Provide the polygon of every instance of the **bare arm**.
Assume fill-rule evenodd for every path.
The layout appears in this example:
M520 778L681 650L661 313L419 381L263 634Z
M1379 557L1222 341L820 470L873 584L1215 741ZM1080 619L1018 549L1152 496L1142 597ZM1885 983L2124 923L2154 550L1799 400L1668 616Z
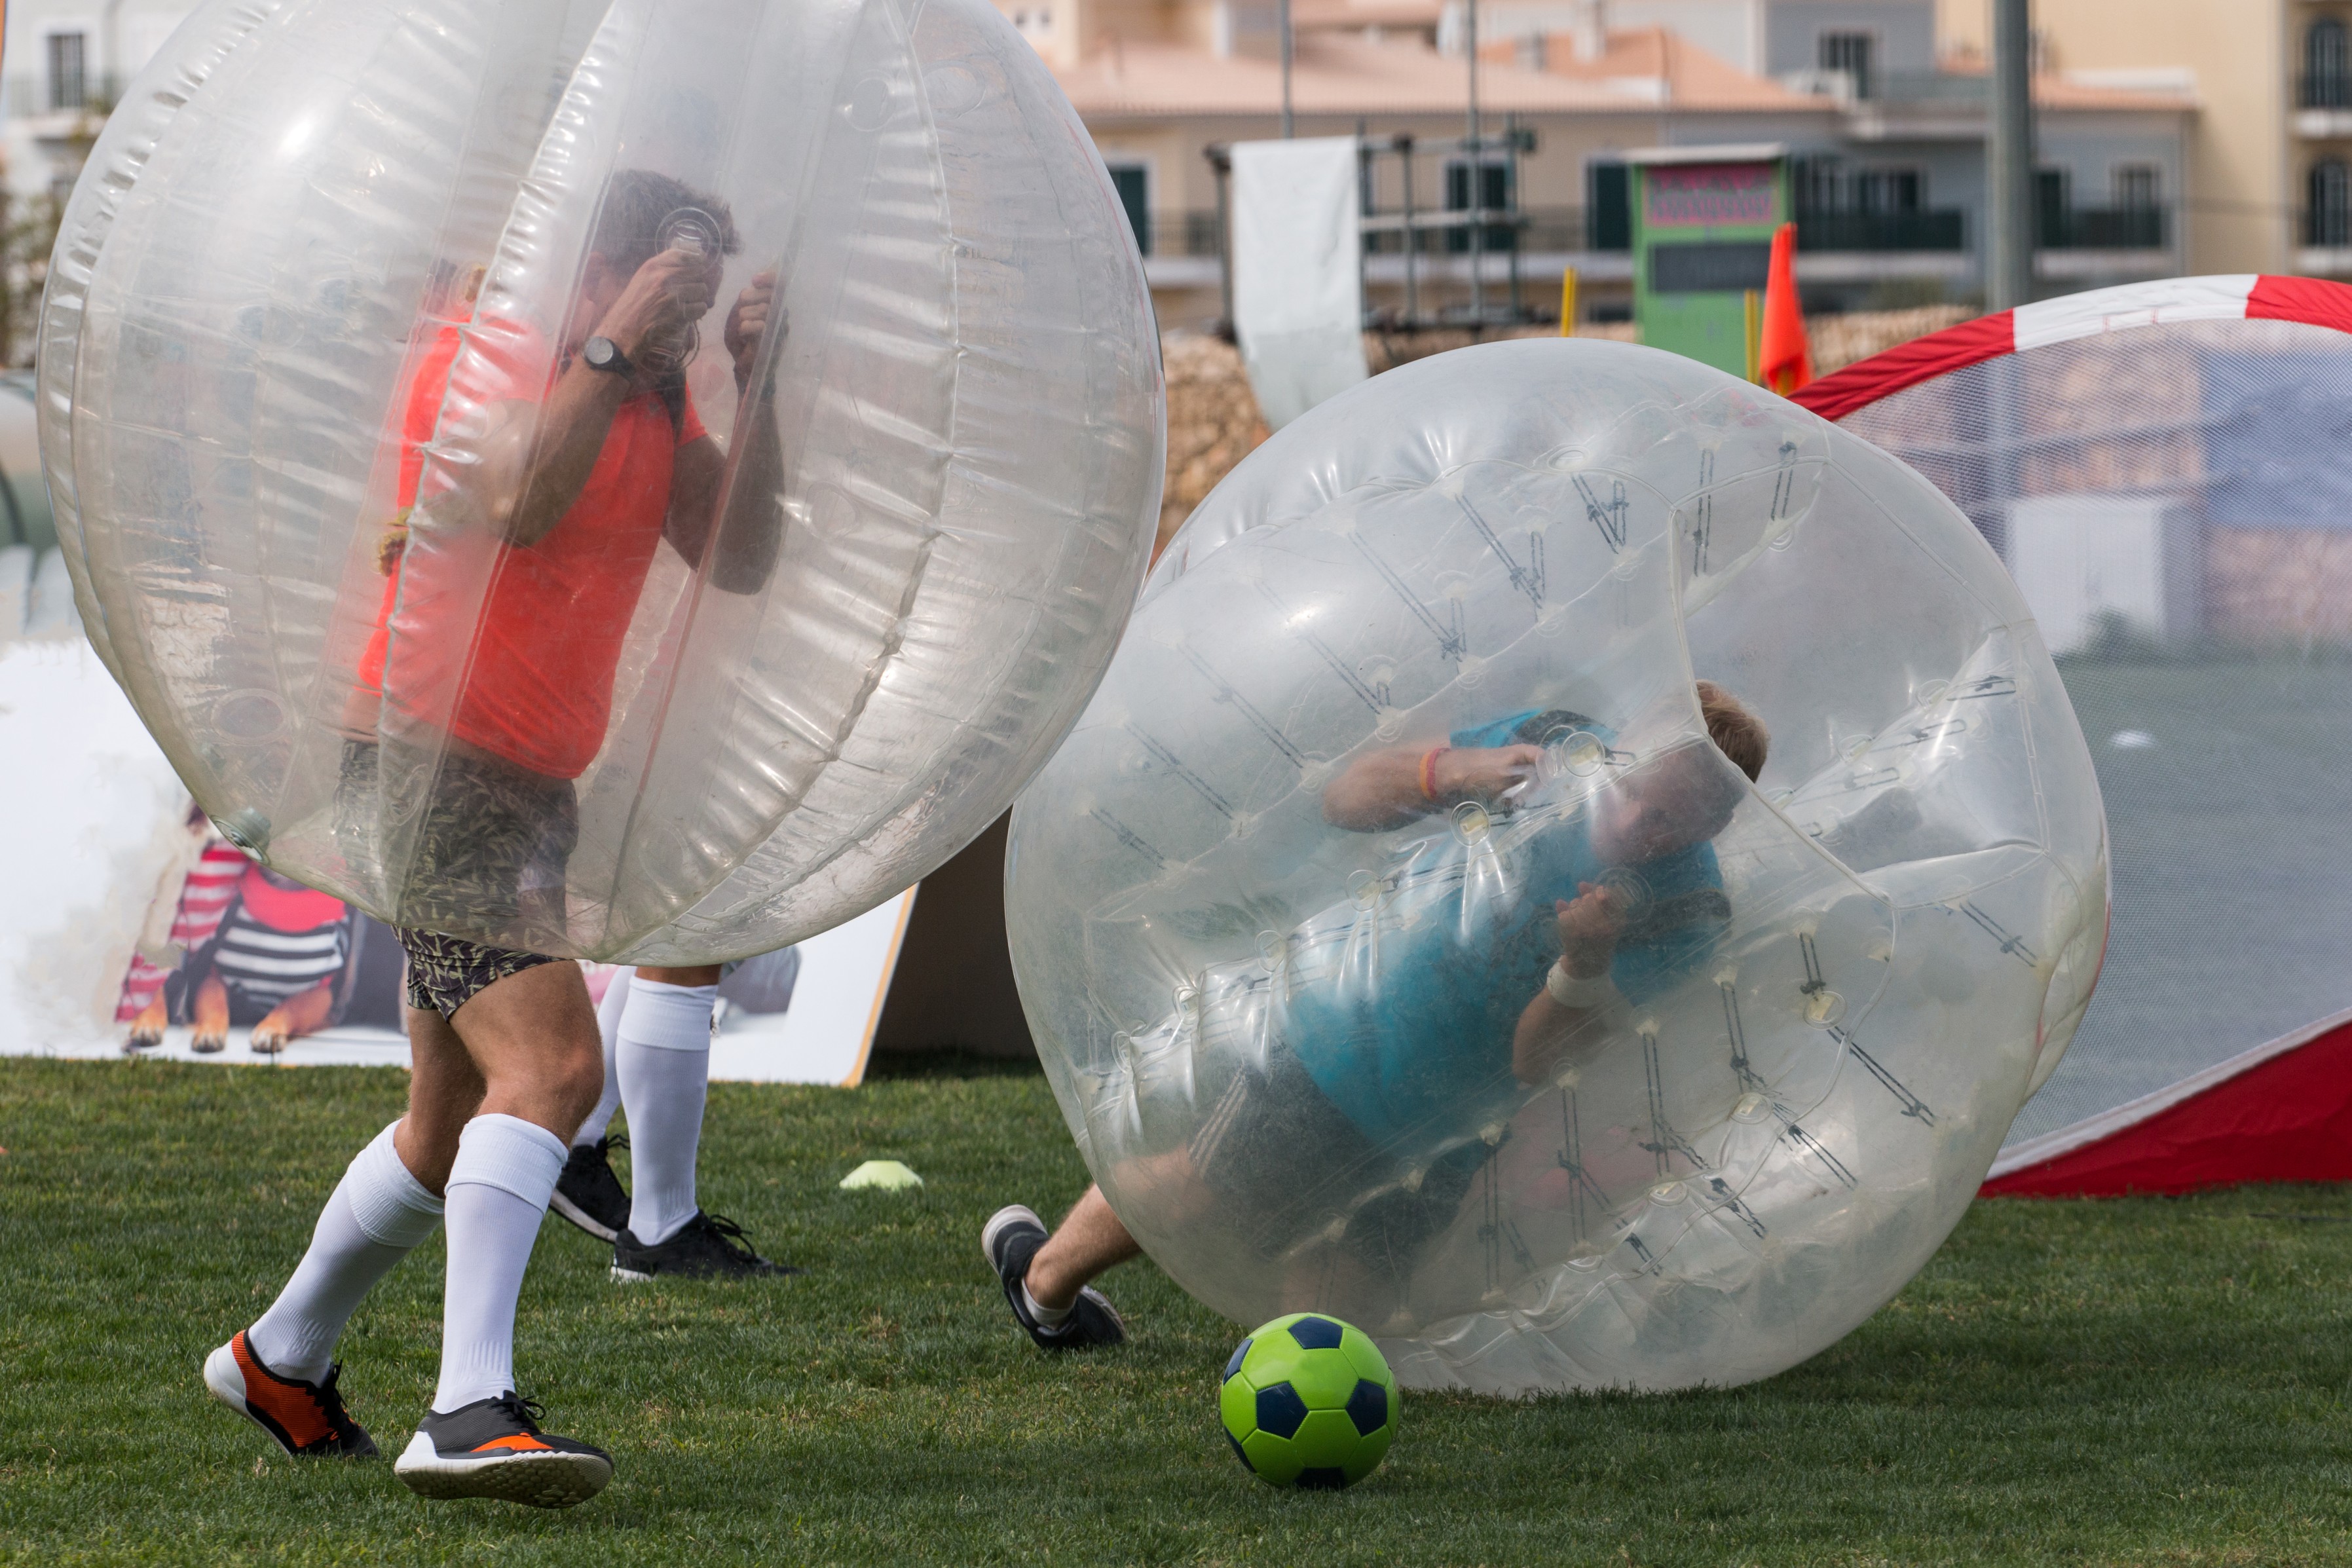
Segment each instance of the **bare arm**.
M482 447L476 474L461 489L472 491L482 521L511 543L529 547L545 537L569 511L591 476L620 405L641 390L635 377L594 369L576 359L562 374L545 405L509 405ZM709 264L698 255L674 250L661 253L642 265L597 324L595 334L609 338L634 362L653 341L699 318L709 308Z
M1360 756L1326 787L1321 805L1326 821L1348 830L1371 832L1395 827L1464 799L1493 800L1514 785L1532 776L1542 753L1539 747L1525 744L1489 749L1398 748ZM1428 768L1430 790L1424 794L1423 766Z
M769 580L780 548L782 514L774 497L781 484L781 453L773 419L767 416L765 387L754 408L749 380L769 323L774 289L772 271L756 277L730 310L724 338L733 358L738 388L751 416L738 421L744 443L728 513L719 515L728 457L709 437L701 437L678 449L665 535L690 564L699 568L714 531L719 538L711 582L723 591L739 594L757 593Z

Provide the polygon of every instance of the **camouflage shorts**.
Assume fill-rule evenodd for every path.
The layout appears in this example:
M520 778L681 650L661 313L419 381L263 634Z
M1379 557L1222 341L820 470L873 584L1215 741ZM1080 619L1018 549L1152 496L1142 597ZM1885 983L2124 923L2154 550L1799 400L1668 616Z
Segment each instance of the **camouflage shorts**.
M410 1007L436 1012L449 1019L467 1002L499 981L538 965L564 961L409 928L394 928L406 959L406 995Z
M544 778L485 758L428 752L394 742L346 742L338 793L338 833L347 859L381 861L395 889L394 924L409 956L411 1005L449 1014L488 984L547 960L534 953L444 934L448 930L545 931L553 939L563 929L565 868L577 838L576 796L571 781Z

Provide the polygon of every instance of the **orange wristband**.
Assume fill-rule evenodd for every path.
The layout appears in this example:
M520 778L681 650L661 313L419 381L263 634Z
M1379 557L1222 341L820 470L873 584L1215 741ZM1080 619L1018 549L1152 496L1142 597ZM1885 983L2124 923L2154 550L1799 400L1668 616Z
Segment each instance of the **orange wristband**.
M1451 747L1433 748L1423 756L1420 768L1420 787L1424 799L1433 802L1437 799L1434 784L1435 765L1438 758L1449 752Z

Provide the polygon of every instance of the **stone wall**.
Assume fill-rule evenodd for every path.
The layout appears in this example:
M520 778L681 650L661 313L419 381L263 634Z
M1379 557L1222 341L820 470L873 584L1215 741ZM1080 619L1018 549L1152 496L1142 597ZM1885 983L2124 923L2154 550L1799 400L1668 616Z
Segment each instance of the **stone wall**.
M1222 478L1267 436L1235 348L1217 338L1178 331L1163 338L1169 406L1168 457L1158 542L1162 545ZM1818 375L1896 344L1968 319L1969 311L1955 305L1818 318L1808 324ZM1464 330L1401 334L1366 333L1366 354L1373 374L1483 340L1557 335L1554 328L1533 327L1482 333ZM1580 335L1632 342L1635 331L1630 324L1585 326Z

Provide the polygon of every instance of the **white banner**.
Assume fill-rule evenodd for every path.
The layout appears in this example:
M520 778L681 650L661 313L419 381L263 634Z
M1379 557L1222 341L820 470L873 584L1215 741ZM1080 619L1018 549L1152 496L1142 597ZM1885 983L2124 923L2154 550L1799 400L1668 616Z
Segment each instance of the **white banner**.
M1342 137L1234 143L1232 149L1232 287L1235 329L1250 381L1269 429L1277 429L1321 401L1368 378L1362 342L1363 302L1360 267L1360 163L1357 139Z

